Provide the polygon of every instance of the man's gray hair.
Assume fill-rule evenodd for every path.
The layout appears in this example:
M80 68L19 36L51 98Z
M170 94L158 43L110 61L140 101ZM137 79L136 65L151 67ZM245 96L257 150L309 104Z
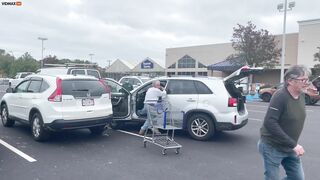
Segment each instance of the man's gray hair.
M285 85L288 85L288 80L292 79L296 79L297 78L305 75L310 76L311 72L306 66L302 65L295 65L291 67L285 72L284 77Z
M160 82L159 80L156 80L152 82L152 86L155 87L157 82L161 83Z

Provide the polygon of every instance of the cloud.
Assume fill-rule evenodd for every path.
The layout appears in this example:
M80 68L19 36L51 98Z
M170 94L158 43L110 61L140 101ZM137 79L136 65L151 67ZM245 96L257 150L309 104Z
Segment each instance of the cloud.
M8 7L0 6L0 13L1 23L4 28L0 28L0 48L11 51L17 56L28 52L37 59L41 59L41 42L36 38L41 37L49 38L45 43L45 55L55 55L59 58L82 59L90 59L89 54L94 53L93 60L103 66L108 64L107 60L124 59L134 64L142 60L148 56L164 66L166 48L174 47L231 42L233 29L238 23L245 24L250 21L257 25L257 29L267 29L273 34L282 34L283 13L278 12L276 8L278 2L264 0L260 1L248 0L241 1L227 0L221 1L203 0L199 1L195 0L163 0L159 1L137 0L120 0L116 1L106 0L89 1L85 0L28 1L26 0L21 7ZM318 10L313 7L320 7L320 1L310 0L308 2L296 0L296 6L287 16L287 32L298 32L298 26L297 21L302 20L319 18Z

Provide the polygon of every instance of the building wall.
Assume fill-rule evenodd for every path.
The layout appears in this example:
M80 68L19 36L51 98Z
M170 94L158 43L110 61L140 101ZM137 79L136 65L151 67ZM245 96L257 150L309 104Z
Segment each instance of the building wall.
M320 19L317 19L313 20L299 21L299 38L298 42L299 46L298 55L298 64L302 64L306 65L310 68L319 63L320 62L314 61L314 54L320 51L317 47L320 47Z
M208 72L208 76L209 75L215 76L224 75L220 73L212 73L205 68L178 68L177 63L178 65L178 60L182 58L183 56L188 55L196 60L196 64L199 62L207 66L216 63L220 62L224 60L229 56L236 53L236 52L233 48L231 43L224 43L222 44L216 44L196 46L185 47L173 48L166 48L166 73L171 72L175 72L176 74L179 72L193 72L197 75L197 72ZM297 64L298 33L291 33L286 35L286 51L285 68L288 68L289 66ZM282 47L282 35L276 35L275 39L277 43L277 47L280 48ZM172 69L167 68L176 62L176 68ZM277 66L276 69L280 69L280 66ZM279 58L279 64L280 62L280 56Z

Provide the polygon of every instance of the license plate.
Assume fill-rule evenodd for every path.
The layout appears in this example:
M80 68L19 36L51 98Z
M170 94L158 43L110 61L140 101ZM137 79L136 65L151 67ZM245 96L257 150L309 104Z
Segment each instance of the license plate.
M94 104L94 99L82 99L82 106L93 106Z

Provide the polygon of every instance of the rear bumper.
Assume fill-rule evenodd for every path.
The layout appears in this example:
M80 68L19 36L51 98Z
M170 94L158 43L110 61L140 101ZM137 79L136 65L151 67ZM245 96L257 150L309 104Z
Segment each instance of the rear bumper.
M109 123L111 123L112 119L112 115L108 116L102 117L83 119L71 120L58 119L53 121L54 122L44 124L44 127L47 129L54 131L66 130L77 129L92 127L99 126L103 126Z
M220 131L229 130L235 130L240 128L244 126L248 123L248 119L246 119L242 121L241 124L239 124L235 125L231 123L221 122L217 122L216 125L216 129Z

